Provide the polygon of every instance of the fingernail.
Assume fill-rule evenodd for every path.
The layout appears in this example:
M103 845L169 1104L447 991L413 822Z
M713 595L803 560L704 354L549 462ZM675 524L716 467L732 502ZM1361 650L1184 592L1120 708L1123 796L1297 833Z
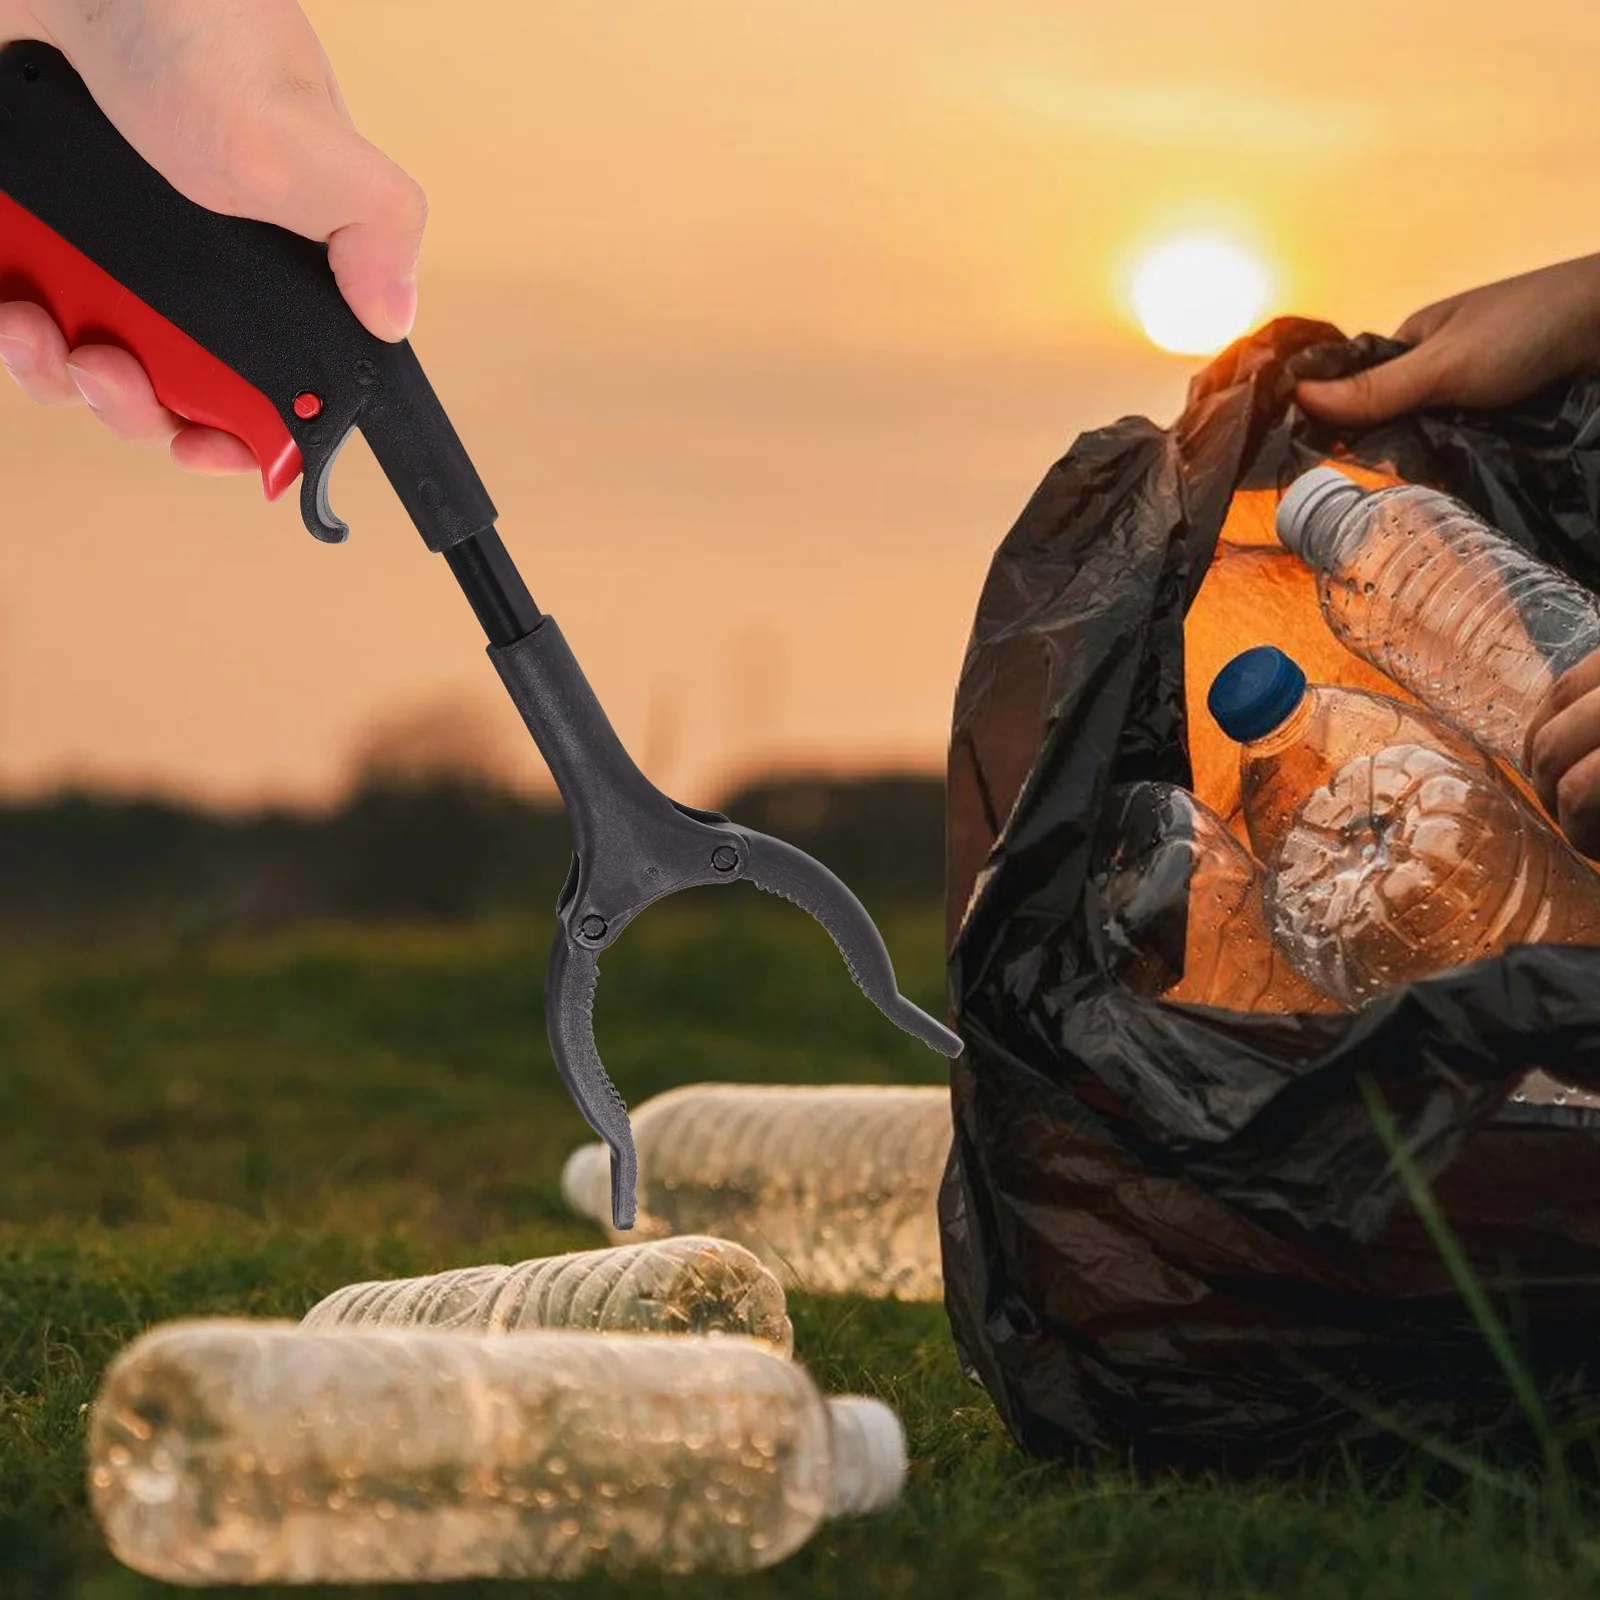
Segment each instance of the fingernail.
M91 409L98 411L104 409L113 402L114 396L106 385L87 371L75 365L69 360L66 364L76 386Z
M12 375L23 374L30 370L32 365L32 349L27 341L13 336L0 337L0 361Z
M414 323L418 304L418 290L415 273L394 280L388 285L385 295L385 309L391 324L400 338L408 335Z

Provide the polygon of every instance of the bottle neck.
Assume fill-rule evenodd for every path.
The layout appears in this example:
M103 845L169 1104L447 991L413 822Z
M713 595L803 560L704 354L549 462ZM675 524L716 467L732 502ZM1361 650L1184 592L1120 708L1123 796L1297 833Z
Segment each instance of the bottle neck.
M1372 497L1358 485L1352 482L1348 488L1325 494L1312 508L1303 525L1299 539L1299 551L1305 563L1317 571L1328 571L1335 562L1343 537L1353 523L1355 511Z
M1296 743L1305 735L1316 706L1315 690L1308 686L1299 703L1281 723L1264 735L1245 743L1243 748L1251 759L1271 756Z
M573 1212L605 1223L611 1217L609 1180L610 1176L609 1150L604 1144L596 1142L581 1146L572 1152L564 1166L561 1179L562 1196Z
M832 1446L832 1479L828 1512L829 1517L857 1516L890 1505L899 1498L906 1472L905 1436L897 1415L882 1403L865 1397L847 1396L827 1400Z

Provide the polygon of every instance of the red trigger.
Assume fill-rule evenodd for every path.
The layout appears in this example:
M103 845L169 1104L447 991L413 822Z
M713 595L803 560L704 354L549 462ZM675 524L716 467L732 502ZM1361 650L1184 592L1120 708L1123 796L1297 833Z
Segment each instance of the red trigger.
M4 193L0 193L0 301L21 299L37 303L50 312L71 347L86 343L113 343L126 349L143 364L163 405L186 420L231 432L248 444L260 466L267 499L280 498L303 470L303 457L281 416L267 397Z

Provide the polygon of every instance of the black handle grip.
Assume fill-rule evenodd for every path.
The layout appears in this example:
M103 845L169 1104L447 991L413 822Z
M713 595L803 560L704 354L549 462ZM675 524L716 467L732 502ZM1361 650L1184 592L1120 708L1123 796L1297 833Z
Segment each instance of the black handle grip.
M278 418L303 460L302 513L316 537L336 543L348 531L327 504L331 462L353 428L359 427L430 550L443 551L494 526L495 508L408 342L389 344L368 332L341 298L323 246L268 224L218 215L186 199L141 158L108 121L64 56L45 44L21 42L0 49L0 192L16 205L0 211L0 298L32 298L77 324L72 333L123 344L146 364L162 402L180 414L240 433L268 466L263 436ZM185 408L184 395L207 390L201 351L236 376L234 398ZM252 421L250 389L266 399L272 411ZM144 305L107 293L104 274ZM292 475L293 453L285 439L282 453Z

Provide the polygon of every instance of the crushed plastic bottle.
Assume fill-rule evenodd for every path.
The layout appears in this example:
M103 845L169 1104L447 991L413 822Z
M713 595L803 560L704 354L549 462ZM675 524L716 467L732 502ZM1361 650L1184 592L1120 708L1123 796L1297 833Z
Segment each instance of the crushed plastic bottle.
M305 1328L430 1326L439 1329L497 1334L552 1328L692 1334L735 1333L761 1339L788 1354L793 1350L793 1331L781 1285L750 1251L731 1241L690 1235L507 1265L477 1266L413 1279L357 1283L338 1290L314 1306L301 1322Z
M1317 467L1296 480L1278 507L1279 539L1314 569L1322 612L1339 640L1492 754L1523 771L1526 731L1554 680L1600 647L1600 599L1496 531L1455 499L1420 486L1406 485L1369 492L1332 467Z
M636 1235L706 1234L736 1240L754 1253L788 1288L935 1302L943 1296L936 1201L951 1138L950 1096L944 1088L839 1085L797 1086L698 1084L673 1090L648 1100L631 1113L639 1163ZM596 1143L574 1151L563 1172L563 1192L573 1209L609 1228L609 1157L605 1146Z
M1308 683L1297 663L1275 647L1262 646L1237 654L1213 680L1207 706L1223 733L1240 744L1241 802L1254 855L1270 871L1275 868L1278 850L1301 805L1344 765L1395 747L1416 745L1435 748L1468 768L1498 782L1493 764L1470 742L1426 710L1369 692Z
M1106 936L1123 981L1136 992L1177 1002L1279 1014L1334 1010L1337 1005L1310 985L1279 950L1269 930L1264 900L1265 875L1260 865L1211 810L1183 788L1153 781L1130 784L1110 796L1109 845L1094 876Z
M571 1577L591 1567L740 1570L771 1566L798 1548L825 1518L870 1512L897 1499L905 1472L903 1432L892 1410L869 1398L822 1398L801 1368L751 1339L547 1332L488 1337L428 1329L308 1331L291 1324L214 1321L167 1325L141 1337L111 1364L90 1425L90 1503L116 1557L146 1575L181 1584L437 1581L469 1577Z
M1396 746L1340 767L1304 804L1279 853L1268 902L1273 928L1309 975L1329 991L1357 1005L1392 986L1526 944L1600 944L1600 881L1543 822L1524 808L1508 788L1435 748Z
M1525 943L1600 944L1600 879L1519 797L1487 758L1426 713L1377 695L1307 685L1298 667L1281 652L1265 646L1236 657L1214 682L1209 703L1224 732L1241 741L1241 784L1249 833L1271 875L1266 896L1269 924L1280 945L1313 984L1347 1004L1360 1006L1382 990Z

